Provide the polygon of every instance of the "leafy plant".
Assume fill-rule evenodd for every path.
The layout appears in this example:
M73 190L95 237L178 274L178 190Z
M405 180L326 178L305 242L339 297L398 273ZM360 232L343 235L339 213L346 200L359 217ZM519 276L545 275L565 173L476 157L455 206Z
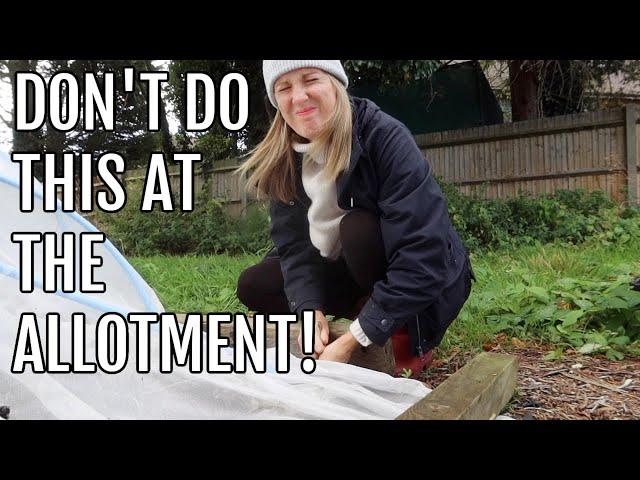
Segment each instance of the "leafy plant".
M407 368L403 368L403 370L401 374L400 375L405 378L411 378L411 377L413 374L412 369Z
M601 191L588 192L579 189L574 191L560 190L551 195L545 195L535 198L525 193L505 200L493 199L488 200L461 194L456 187L438 179L447 200L449 213L453 223L468 248L473 250L484 249L493 249L552 242L558 240L574 244L580 243L591 237L596 237L604 244L628 242L633 236L640 234L640 214L637 209L617 206Z
M269 223L266 209L258 207L250 209L245 217L235 219L226 214L220 202L206 197L202 192L192 212L183 212L178 208L171 212L163 212L158 209L144 213L139 211L141 191L128 191L129 199L124 209L116 213L98 213L95 220L98 225L107 235L110 241L126 255L185 254L248 253L265 252L272 247L268 227Z
M626 353L636 354L640 346L640 292L632 291L630 285L630 276L626 274L618 275L606 281L599 281L571 278L562 278L548 285L533 285L530 277L520 271L519 282L502 292L501 298L492 298L493 307L486 309L486 321L497 332L507 332L519 337L536 334L553 343L562 344L584 354L603 353L613 359L623 358ZM562 352L553 352L548 355L548 359L558 359Z

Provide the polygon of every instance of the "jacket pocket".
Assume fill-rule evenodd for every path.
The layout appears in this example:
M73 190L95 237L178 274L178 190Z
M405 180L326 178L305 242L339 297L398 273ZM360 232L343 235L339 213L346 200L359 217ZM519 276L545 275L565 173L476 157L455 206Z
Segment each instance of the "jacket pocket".
M423 338L425 342L423 345L426 350L431 349L439 345L446 331L458 315L470 295L471 287L471 274L465 262L463 265L464 269L458 277L453 283L443 290L441 295L420 317L421 327Z
M445 290L451 288L460 278L466 269L467 260L466 255L466 250L457 236L457 233L451 228L448 233L447 238L447 250L448 270L445 285Z

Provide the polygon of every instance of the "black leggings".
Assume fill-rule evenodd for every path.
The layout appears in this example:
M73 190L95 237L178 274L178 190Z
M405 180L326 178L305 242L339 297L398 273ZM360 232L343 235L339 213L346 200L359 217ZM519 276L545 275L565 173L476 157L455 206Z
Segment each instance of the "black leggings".
M376 282L385 276L387 264L378 217L366 210L356 209L346 214L340 222L340 237L342 248L341 256L335 261L326 260L326 302L324 314L338 317L354 319L358 313L357 308L359 302L370 295ZM278 257L267 257L257 264L244 270L239 277L237 289L238 298L249 310L259 313L270 313L290 311L288 301L284 291L284 282Z

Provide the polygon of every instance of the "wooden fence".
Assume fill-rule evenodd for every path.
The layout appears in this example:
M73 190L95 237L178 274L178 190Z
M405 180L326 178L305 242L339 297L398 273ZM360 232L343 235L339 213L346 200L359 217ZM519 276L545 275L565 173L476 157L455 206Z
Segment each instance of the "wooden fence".
M615 201L637 203L640 186L638 163L640 141L637 106L629 105L623 108L548 118L498 125L417 135L416 142L434 168L434 172L446 181L457 185L463 193L476 195L482 198L504 198L527 192L536 195L553 192L558 189L584 189L588 191L602 189ZM208 180L206 195L220 200L229 214L236 216L242 214L255 198L244 193L244 179L232 173L240 163L236 158L215 163L213 168L196 171L194 191L199 192ZM144 181L145 169L129 171L124 178L126 185ZM172 190L176 196L180 191L179 169L173 168L170 174Z
M227 213L233 216L239 216L246 212L247 204L255 200L253 196L246 194L244 187L244 179L239 175L232 174L240 164L239 159L228 159L216 162L214 166L204 169L199 167L194 170L194 177L193 190L196 196L203 193L206 197L216 199L220 202ZM140 168L126 172L121 180L128 188L143 188L147 168ZM168 160L169 179L173 196L179 196L181 191L181 180L179 167L170 165ZM95 183L96 190L104 187L103 183Z
M457 186L465 194L475 194L483 198L503 198L516 195L520 190L535 195L553 192L558 189L583 189L590 191L601 189L618 202L637 202L638 196L638 115L635 106L630 105L623 109L616 109L475 128L442 132L416 136L416 141L433 166L436 173Z

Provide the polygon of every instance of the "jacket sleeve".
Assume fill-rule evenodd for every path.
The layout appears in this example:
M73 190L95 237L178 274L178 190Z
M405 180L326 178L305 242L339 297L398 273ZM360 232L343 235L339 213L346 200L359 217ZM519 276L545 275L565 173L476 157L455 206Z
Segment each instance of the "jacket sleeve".
M363 332L375 343L382 346L395 331L423 311L441 295L446 283L449 258L449 246L448 235L450 222L443 193L433 177L430 166L417 146L412 135L402 123L394 119L386 122L380 122L381 126L370 133L366 142L369 155L377 170L378 184L378 205L381 216L380 222L388 265L386 278L375 283L372 295L358 316Z
M308 220L306 210L298 201L287 204L273 199L270 204L271 227L270 232L273 242L277 249L284 279L284 287L291 311L299 314L306 309L325 311L324 276L324 262L319 252L310 241Z

